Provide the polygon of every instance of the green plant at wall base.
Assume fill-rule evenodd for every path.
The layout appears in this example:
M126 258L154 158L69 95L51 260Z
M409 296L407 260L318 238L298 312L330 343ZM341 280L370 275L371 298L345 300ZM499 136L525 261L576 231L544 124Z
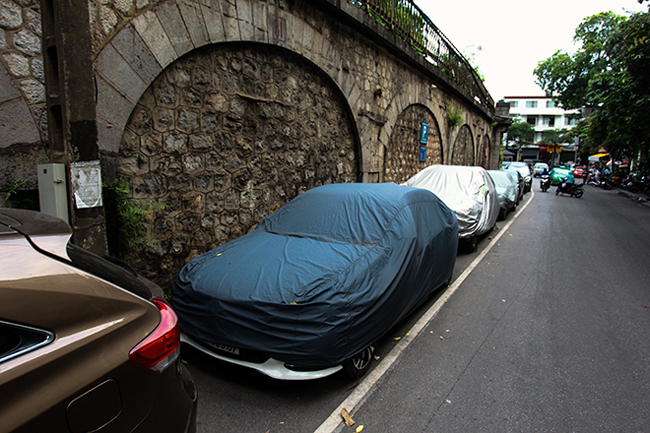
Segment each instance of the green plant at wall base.
M157 202L136 202L128 200L128 196L130 193L131 186L129 182L121 180L115 183L103 185L104 191L113 196L117 214L120 246L128 250L143 244L150 246L158 245L158 241L152 236L147 233L142 220L150 218L154 213L169 208L165 204Z
M451 130L459 126L463 123L464 119L462 111L460 108L456 107L452 104L449 109L447 116L448 125Z
M6 193L4 199L5 202L10 200L13 196L15 196L17 192L20 187L21 186L27 182L25 181L24 181L20 183L16 183L13 179L9 179L6 184Z

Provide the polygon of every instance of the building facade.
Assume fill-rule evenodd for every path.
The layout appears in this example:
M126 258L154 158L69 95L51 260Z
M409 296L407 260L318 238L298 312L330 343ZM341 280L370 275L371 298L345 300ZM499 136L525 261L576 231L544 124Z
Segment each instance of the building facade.
M569 130L575 126L580 117L580 110L566 110L556 105L552 98L544 96L505 96L504 101L510 105L509 117L513 120L518 119L528 122L535 130L533 145L523 146L513 159L526 160L538 160L559 163L578 160L578 143L567 144L565 143L559 146L547 146L538 144L550 131L562 129ZM506 138L506 148L510 147Z

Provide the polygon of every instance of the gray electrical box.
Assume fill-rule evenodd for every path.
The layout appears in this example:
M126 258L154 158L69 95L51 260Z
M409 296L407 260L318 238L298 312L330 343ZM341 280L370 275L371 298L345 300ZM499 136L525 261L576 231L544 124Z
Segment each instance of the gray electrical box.
M41 164L37 166L39 191L40 208L41 212L58 217L69 223L68 216L68 205L65 164Z

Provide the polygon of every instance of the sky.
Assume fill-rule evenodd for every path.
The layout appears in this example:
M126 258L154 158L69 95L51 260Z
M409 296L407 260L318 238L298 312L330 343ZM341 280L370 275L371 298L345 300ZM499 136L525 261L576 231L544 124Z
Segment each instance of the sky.
M543 96L544 92L535 82L533 71L539 62L545 60L559 50L573 53L578 47L573 42L575 30L584 18L601 12L610 11L620 15L626 15L626 11L637 12L647 12L649 3L641 5L635 0L546 0L542 2L526 2L519 0L499 0L495 1L475 0L413 0L447 37L479 70L485 78L485 85L495 102L507 96ZM473 62L470 57L474 53Z

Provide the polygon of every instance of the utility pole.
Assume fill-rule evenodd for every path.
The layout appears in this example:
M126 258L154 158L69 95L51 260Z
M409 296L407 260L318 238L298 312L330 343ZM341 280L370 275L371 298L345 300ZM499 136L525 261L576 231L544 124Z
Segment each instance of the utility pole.
M88 1L64 0L41 0L41 6L43 33L43 55L45 74L46 99L48 114L50 162L65 165L68 189L68 198L69 220L73 230L73 242L97 254L104 255L107 251L104 209L101 205L101 182L99 182L99 194L98 206L80 206L75 197L71 175L71 169L74 165L85 162L97 162L99 158L95 109L96 105Z

